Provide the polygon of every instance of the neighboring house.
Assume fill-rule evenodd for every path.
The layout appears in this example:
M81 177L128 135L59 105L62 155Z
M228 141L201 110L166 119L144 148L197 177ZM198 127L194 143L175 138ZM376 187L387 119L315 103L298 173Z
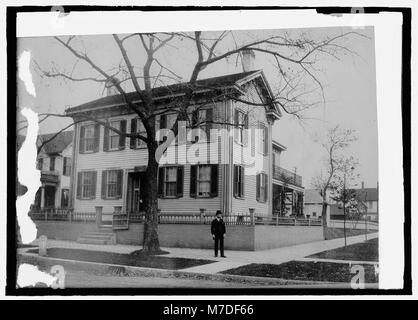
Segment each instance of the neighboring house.
M361 219L367 218L372 221L378 221L378 188L362 188L360 189L352 189L355 193L355 199L352 200L356 202L359 209L362 214ZM331 209L330 213L331 219L339 220L343 219L344 215L343 208L342 204L335 203L330 205Z
M322 218L322 210L323 200L318 190L314 189L306 189L305 191L304 202L304 214L306 217L315 218ZM331 210L330 209L330 205L327 206L327 211Z
M273 155L272 128L273 122L281 117L281 113L276 104L272 104L267 107L244 104L219 93L227 91L231 95L260 104L274 97L262 71L250 71L241 73L200 80L196 83L203 89L195 93L201 118L216 122L205 126L204 130L224 129L212 138L220 139L218 154L214 156L215 149L210 149L211 160L197 164L183 163L160 165L159 176L159 207L162 213L198 213L202 208L210 215L221 209L226 214L248 214L250 208L254 208L257 215L268 215L272 213ZM74 211L89 212L99 211L110 214L119 211L131 213L144 211L144 184L147 156L146 145L137 139L125 138L94 122L84 121L75 124L74 147L74 161L72 202ZM121 95L110 95L66 110L66 114L78 121L84 113L105 121L125 132L139 132L143 130L137 115L125 106ZM256 172L252 172L244 163L243 149L249 142L244 130L239 128L258 128L263 133L257 136L254 147L261 160ZM154 89L154 101L164 111L166 100L175 95L184 95L185 84L177 84ZM177 115L167 113L156 117L156 129L170 128ZM195 148L208 146L208 142L199 140L186 143L186 151ZM135 102L140 101L136 92L127 93ZM166 154L170 154L170 148L176 148L174 144L168 148ZM224 123L234 123L241 126L231 126Z
M73 137L73 131L64 131L56 135L56 133L40 135L38 137L38 147L44 142L48 141L42 148L38 155L37 163L37 167L41 172L41 180L42 186L38 191L35 198L34 208L38 209L63 208L70 208L70 182L72 163Z

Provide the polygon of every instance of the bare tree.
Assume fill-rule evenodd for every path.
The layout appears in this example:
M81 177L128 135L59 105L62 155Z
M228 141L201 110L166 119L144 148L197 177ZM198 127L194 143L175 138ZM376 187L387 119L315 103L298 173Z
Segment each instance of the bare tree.
M341 167L344 162L344 158L342 156L342 152L353 142L357 139L353 130L340 128L338 125L328 130L325 140L321 144L322 147L326 154L325 159L325 173L321 173L314 177L311 184L314 189L318 190L322 198L322 213L323 225L327 226L327 212L329 192L333 190L337 187L338 173Z
M139 116L145 130L146 134L134 133L126 133L111 127L107 121L97 119L87 114L78 117L77 121L94 121L118 134L144 141L148 150L148 162L146 172L146 189L145 202L146 212L144 226L143 250L147 252L155 252L160 250L158 237L157 194L157 177L159 165L156 154L159 143L156 139L156 117L167 112L178 114L171 129L174 135L171 139L177 136L179 120L187 123L188 128L195 128L207 124L209 121L197 121L198 108L192 106L196 91L203 88L197 84L202 71L218 62L234 58L239 59L245 50L252 50L270 58L277 71L278 86L273 91L276 96L259 104L227 92L221 92L217 99L227 98L242 102L250 106L267 107L277 103L284 112L301 118L302 112L315 104L306 97L312 92L319 91L325 101L324 89L315 66L326 56L337 59L342 54L356 54L343 42L352 36L365 37L360 33L352 31L318 39L310 37L304 33L293 37L285 32L259 39L253 36L242 43L236 39L236 35L230 31L204 33L197 31L192 33L173 32L167 33L136 33L125 35L112 34L112 44L116 46L120 55L120 64L110 69L105 69L89 54L76 36L62 37L55 37L55 41L75 59L72 70L65 70L58 59L49 67L45 68L36 63L37 70L41 76L53 79L57 78L75 82L85 81L98 83L103 85L110 82L120 95L128 108ZM163 108L156 103L154 97L154 87L166 86L170 83L179 83L181 78L175 71L161 62L160 53L182 43L188 43L194 50L196 58L186 81L183 81L184 95L180 97L172 96ZM128 82L139 97L139 102L133 102L124 87ZM134 65L134 57L139 54L145 56L145 62L140 68ZM76 70L82 65L90 71L77 75ZM46 113L41 117L67 117L61 114ZM228 48L224 43L228 41L234 46Z

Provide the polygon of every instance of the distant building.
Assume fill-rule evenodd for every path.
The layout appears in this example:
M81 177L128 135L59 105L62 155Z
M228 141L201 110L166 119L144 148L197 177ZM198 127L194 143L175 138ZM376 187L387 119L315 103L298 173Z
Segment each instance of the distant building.
M304 202L304 213L305 217L314 218L321 218L322 216L322 208L323 200L318 190L314 189L306 189L305 191ZM329 211L331 206L327 205L327 211Z
M42 185L35 197L34 207L39 209L66 208L70 208L70 181L72 165L72 157L73 131L65 131L60 133L55 137L56 133L47 134L38 136L38 147L44 142L48 141L42 148L38 155L37 163L37 167L41 172L41 181Z

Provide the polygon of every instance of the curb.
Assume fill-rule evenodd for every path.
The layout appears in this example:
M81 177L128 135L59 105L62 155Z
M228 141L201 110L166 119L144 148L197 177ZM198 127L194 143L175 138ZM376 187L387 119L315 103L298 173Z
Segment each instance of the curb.
M102 274L118 276L135 276L150 277L173 278L182 278L198 280L207 280L245 283L257 285L280 285L284 286L289 285L328 285L332 286L339 285L343 286L347 283L339 282L305 281L303 280L290 280L278 278L269 278L253 276L244 276L221 274L220 273L212 274L194 272L177 270L171 270L130 266L93 262L81 261L57 258L45 257L39 256L35 254L19 253L17 263L31 263L40 267L49 268L54 265L59 264L68 269L74 269L92 272L96 274Z

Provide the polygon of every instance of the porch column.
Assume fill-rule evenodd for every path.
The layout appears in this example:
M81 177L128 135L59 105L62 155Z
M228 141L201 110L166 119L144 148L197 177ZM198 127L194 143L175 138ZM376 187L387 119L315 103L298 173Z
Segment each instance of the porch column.
M41 187L41 203L40 205L41 209L44 209L45 203L45 187L43 184Z
M268 215L272 216L273 214L273 165L274 167L273 158L273 149L272 128L274 123L274 119L272 117L268 117L267 120L269 125L268 126L268 172L267 186L268 208Z

